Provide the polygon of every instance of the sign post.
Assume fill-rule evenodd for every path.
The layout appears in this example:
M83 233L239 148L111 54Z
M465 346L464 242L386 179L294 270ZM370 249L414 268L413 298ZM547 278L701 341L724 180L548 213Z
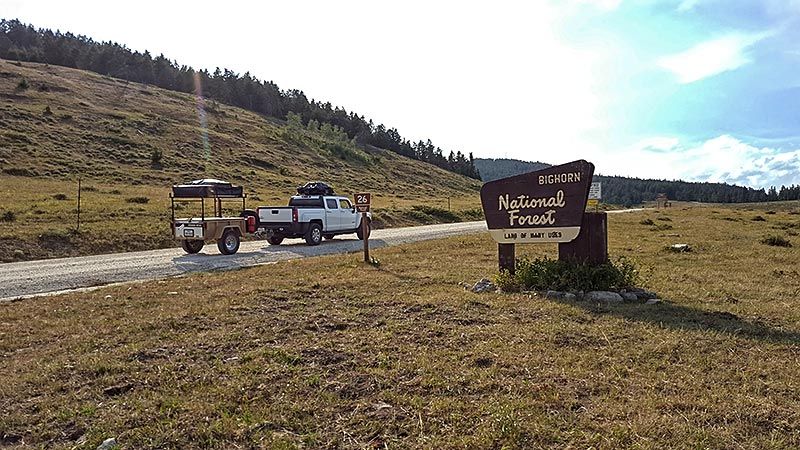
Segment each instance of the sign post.
M497 180L484 184L481 190L481 201L490 235L498 244L498 260L500 269L513 273L515 269L515 243L539 243L552 242L561 244L573 241L582 234L587 200L595 165L583 160L572 162L538 171Z
M369 251L369 241L368 243L369 234L368 213L370 209L371 199L371 193L357 193L355 196L355 206L358 212L362 212L361 227L361 231L363 238L364 260L365 264L370 262Z

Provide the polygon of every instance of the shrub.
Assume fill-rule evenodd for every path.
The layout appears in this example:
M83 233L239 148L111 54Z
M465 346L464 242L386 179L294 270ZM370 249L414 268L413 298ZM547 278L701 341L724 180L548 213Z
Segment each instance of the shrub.
M53 114L53 113L49 105L47 106L46 106L43 112L43 115L46 116L52 116Z
M120 190L116 189L109 191L109 194L114 195L120 195L123 193Z
M157 149L153 149L151 153L151 160L152 166L156 167L160 167L162 162L163 157L163 153L161 150Z
M672 219L668 217L659 217L655 220L664 221L672 221Z
M12 211L7 211L1 216L0 217L0 221L5 222L13 222L16 220L16 216L14 212Z
M68 199L67 195L62 193L60 193L53 195L54 200L63 201Z
M641 221L640 222L641 225L655 225L655 222L651 219L648 218Z
M495 282L503 291L534 290L555 290L559 291L582 290L586 291L619 289L634 286L639 279L639 271L632 261L622 257L615 262L610 261L599 265L580 264L546 258L531 259L523 258L517 259L516 273L512 275L505 271L496 276Z
M144 204L148 203L150 199L148 197L140 196L136 196L138 197L134 197L126 198L126 202L131 203L140 204Z
M761 243L772 246L787 247L792 247L791 242L787 239L781 236L777 235L773 235L765 238L761 240Z
M762 222L767 220L763 217L764 216L759 215L757 215L750 220L755 221L760 221Z
M673 229L672 225L666 224L660 224L653 226L650 231L664 231Z
M17 89L20 90L26 90L29 88L29 84L25 78L22 78L17 85Z

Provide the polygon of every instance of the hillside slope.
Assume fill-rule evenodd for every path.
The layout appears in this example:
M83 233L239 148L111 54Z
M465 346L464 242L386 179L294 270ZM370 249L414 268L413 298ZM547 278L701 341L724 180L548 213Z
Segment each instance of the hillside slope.
M193 96L62 67L28 63L19 64L0 60L0 168L6 174L54 177L87 177L122 183L138 182L159 185L194 177L214 176L242 183L252 188L288 192L300 182L309 179L326 179L343 192L358 188L385 186L396 192L458 195L477 190L479 183L423 163L378 149L362 150L323 133L294 132L281 123L235 107L209 102L201 114L197 99ZM163 152L161 167L150 164L153 150ZM24 78L28 89L18 87ZM208 145L203 145L206 131ZM207 130L200 124L206 120Z
M297 186L309 180L324 179L345 195L362 190L373 191L378 225L400 225L441 221L435 212L420 207L453 208L455 221L460 210L473 214L477 207L480 182L385 150L358 147L332 129L307 130L234 107L200 100L196 97L64 67L0 60L0 211L0 261L172 246L167 230L169 185L203 177L220 178L245 186L252 204L284 204ZM83 194L81 235L69 231L75 228L75 190L78 177L89 190ZM126 235L115 238L107 235L111 226L125 227ZM55 245L46 237L55 232Z

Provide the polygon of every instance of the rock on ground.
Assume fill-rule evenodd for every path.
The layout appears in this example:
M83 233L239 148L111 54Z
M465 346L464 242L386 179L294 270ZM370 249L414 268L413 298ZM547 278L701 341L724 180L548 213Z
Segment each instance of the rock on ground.
M471 289L471 291L475 293L492 292L497 290L497 286L488 279L485 278L475 283Z
M115 439L113 438L109 438L105 440L97 447L97 450L110 450L117 447L117 443Z
M585 296L585 301L592 301L614 303L618 303L623 301L623 297L619 294L615 292L605 291L590 291Z

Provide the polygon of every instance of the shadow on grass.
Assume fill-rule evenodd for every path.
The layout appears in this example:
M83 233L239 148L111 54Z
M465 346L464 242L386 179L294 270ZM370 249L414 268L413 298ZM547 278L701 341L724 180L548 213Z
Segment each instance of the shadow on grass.
M788 331L773 327L758 320L744 319L732 313L723 311L710 311L672 303L664 302L655 305L635 304L609 305L587 302L580 302L561 300L560 303L572 305L597 315L604 314L626 319L633 322L650 323L678 330L697 331L714 331L748 339L783 344L800 344L800 333L793 331Z
M246 246L252 250L242 250L232 255L223 255L218 252L215 245L208 245L199 254L184 254L172 258L172 267L180 273L219 270L230 270L294 259L309 257L351 253L355 253L363 250L363 241L355 239L348 240L333 240L326 241L316 246L309 246L300 241L279 245L269 245L265 243L263 247L253 250L251 245ZM370 239L370 247L374 249L386 247L388 243L380 239Z

